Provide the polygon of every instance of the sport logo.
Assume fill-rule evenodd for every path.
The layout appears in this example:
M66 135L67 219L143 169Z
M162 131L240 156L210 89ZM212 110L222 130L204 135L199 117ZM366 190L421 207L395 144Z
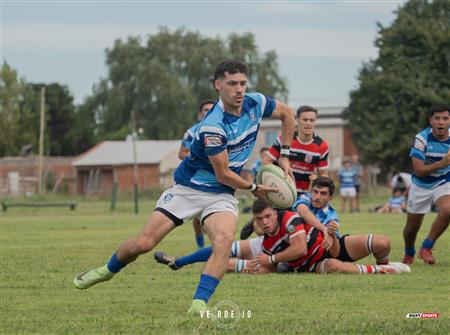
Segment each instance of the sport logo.
M223 143L222 139L220 136L214 135L208 135L210 136L205 136L205 147L209 147L209 148L213 147L217 147L222 145Z
M426 150L425 149L425 145L422 140L421 140L417 138L416 138L414 142L414 147L419 150L422 151Z
M407 315L406 313L406 318L420 318L424 319L433 318L438 318L440 314L438 313L408 313Z
M254 111L250 111L249 116L252 121L256 121L256 117Z
M311 163L313 159L313 156L308 154L306 154L305 157L305 162L307 163Z
M170 193L166 195L165 194L164 200L165 205L167 202L168 202L174 197L172 193L171 195Z

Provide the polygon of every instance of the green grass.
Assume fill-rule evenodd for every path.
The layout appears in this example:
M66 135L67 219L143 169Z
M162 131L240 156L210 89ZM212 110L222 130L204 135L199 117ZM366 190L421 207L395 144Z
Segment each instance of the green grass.
M106 201L82 201L74 212L64 208L23 209L14 207L1 214L1 334L449 334L449 270L450 260L448 231L439 239L434 253L438 262L433 266L427 266L417 259L410 274L381 276L293 274L258 276L227 274L210 302L211 306L223 300L231 300L242 310L251 311L251 318L242 319L236 327L230 330L219 329L211 320L192 320L185 316L203 266L196 265L174 272L154 262L151 254L143 256L108 283L104 283L85 291L73 289L72 278L79 272L104 264L118 245L126 238L138 232L152 208L153 203L140 201L141 215L132 215L132 202L118 202L116 211L112 214ZM405 215L380 215L366 213L368 208L383 201L385 197L365 199L364 213L352 215L341 214L342 233L378 233L390 236L392 243L392 260L399 261L402 256L403 244L401 234L405 220ZM187 223L173 232L156 248L178 255L194 251L195 245L191 224ZM424 312L441 313L438 319L405 319L407 312ZM422 241L433 219L432 214L427 216L417 241ZM249 219L249 215L240 215L240 227ZM373 258L367 258L363 263L373 263Z

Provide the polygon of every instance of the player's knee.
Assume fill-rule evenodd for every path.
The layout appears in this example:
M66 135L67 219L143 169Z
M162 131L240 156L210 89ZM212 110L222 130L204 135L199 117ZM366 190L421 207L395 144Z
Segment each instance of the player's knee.
M443 216L448 219L449 217L450 219L450 205L445 204L445 205L440 207L439 210L439 215Z
M327 273L334 272L338 272L339 270L339 264L340 264L338 260L334 259L328 259L325 265L325 270Z
M155 243L154 239L150 238L139 237L136 239L135 246L136 252L139 254L143 254L148 252L150 251L154 248L155 244Z
M214 249L219 248L222 250L228 250L230 249L234 238L233 234L229 233L223 233L221 234L216 236L213 241L212 244L213 242Z
M376 235L374 238L374 252L379 252L384 251L389 252L391 248L390 240L387 237L379 235Z

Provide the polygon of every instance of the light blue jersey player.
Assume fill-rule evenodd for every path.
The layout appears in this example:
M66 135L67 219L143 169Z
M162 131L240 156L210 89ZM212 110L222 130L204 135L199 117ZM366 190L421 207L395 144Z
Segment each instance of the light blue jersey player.
M280 158L279 164L286 174L293 176L288 159L290 141L294 134L295 122L293 110L285 104L258 93L246 94L247 76L248 68L244 63L232 60L223 62L217 66L214 75L214 85L220 99L202 120L195 134L195 138L190 148L190 155L184 158L174 175L175 185L163 193L157 203L156 208L139 234L125 241L117 250L106 265L80 274L74 280L74 285L80 289L87 289L93 285L110 279L129 263L135 260L138 256L149 252L171 231L186 219L193 217L199 218L212 243L212 253L204 268L188 314L199 315L207 310L207 303L225 273L237 223L238 201L233 195L235 189L246 189L263 198L268 192L277 191L271 187L249 183L239 175L254 146L262 117L271 117L280 119L282 123L282 142L285 147L286 156Z
M315 207L312 202L312 193L302 193L297 199L292 208L296 212L299 205L305 205L314 215L318 219L320 223L326 226L331 222L335 222L339 225L339 219L337 213L333 207L328 203L321 207ZM340 233L336 229L336 237L340 239Z
M430 126L417 134L410 152L414 172L408 196L407 209L407 222L403 232L405 244L405 255L403 262L407 264L413 263L415 252L415 241L417 233L422 223L424 215L430 211L432 204L435 204L439 212L433 224L427 237L424 241L418 255L426 264L434 264L435 260L431 251L436 241L449 225L450 217L450 128L450 106L446 104L436 104L431 107L429 113Z

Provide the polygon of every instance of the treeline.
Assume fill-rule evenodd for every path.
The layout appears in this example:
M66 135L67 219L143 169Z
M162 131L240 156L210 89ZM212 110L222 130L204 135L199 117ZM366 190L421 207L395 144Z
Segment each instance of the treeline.
M195 122L197 105L201 100L217 98L211 79L217 63L232 58L245 61L250 67L249 89L263 92L286 100L288 95L286 79L279 75L277 56L274 51L260 53L252 34L230 34L226 39L206 37L197 32L191 32L181 29L172 32L162 27L159 32L143 41L138 37L130 37L126 41L116 40L112 48L106 50L107 76L94 86L92 93L81 105L75 106L68 87L57 84L46 85L46 153L52 155L73 155L81 153L100 140L124 139L131 131L131 117L134 113L136 126L144 131L140 138L151 139L180 139L185 130ZM1 73L0 97L2 106L1 116L0 156L19 155L24 145L31 144L34 152L38 150L39 133L40 93L42 84L27 83L14 69L4 62Z

